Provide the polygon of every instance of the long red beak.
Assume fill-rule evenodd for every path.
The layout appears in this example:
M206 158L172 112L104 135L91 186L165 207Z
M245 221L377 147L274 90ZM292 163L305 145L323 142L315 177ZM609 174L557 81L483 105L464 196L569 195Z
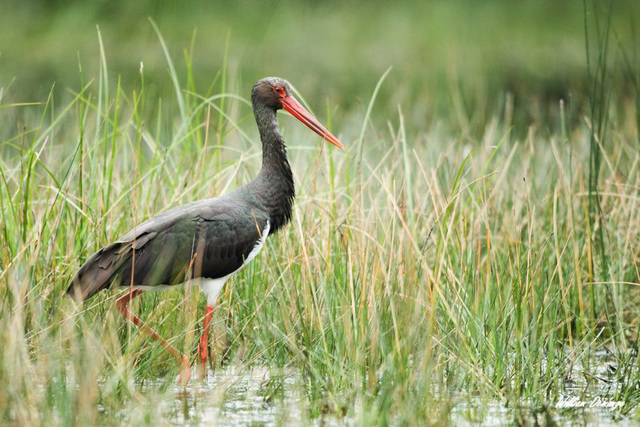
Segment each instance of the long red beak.
M280 98L283 108L323 138L334 145L342 149L345 148L339 140L333 135L309 112L291 95Z

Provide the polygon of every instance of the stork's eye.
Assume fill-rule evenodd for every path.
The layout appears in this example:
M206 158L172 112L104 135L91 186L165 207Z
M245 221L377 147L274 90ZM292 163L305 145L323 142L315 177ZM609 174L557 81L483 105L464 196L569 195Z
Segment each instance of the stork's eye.
M273 88L277 95L278 94L279 96L283 96L285 95L285 91L283 87L281 86L277 86Z

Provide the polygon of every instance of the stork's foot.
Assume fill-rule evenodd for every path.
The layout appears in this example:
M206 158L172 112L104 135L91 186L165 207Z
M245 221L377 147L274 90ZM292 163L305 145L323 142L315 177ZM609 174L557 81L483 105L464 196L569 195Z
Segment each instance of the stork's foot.
M191 369L189 360L186 355L182 355L180 359L181 369L181 373L178 377L178 385L185 387L188 383L191 377Z
M206 366L208 355L208 335L209 331L210 323L212 319L213 311L213 305L207 305L206 312L204 320L203 328L203 332L199 342L198 348L198 352L200 367L199 371L201 380L205 379L206 370Z
M200 340L199 342L198 349L198 353L200 361L200 365L205 365L207 360L208 354L208 343L207 336L203 335Z
M205 379L206 373L208 353L208 343L207 336L203 335L200 340L198 346L199 366L199 375L201 380Z

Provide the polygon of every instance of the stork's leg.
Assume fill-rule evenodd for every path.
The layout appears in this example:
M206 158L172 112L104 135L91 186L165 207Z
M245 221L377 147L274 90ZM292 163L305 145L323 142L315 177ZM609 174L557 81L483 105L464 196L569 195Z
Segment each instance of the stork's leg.
M212 319L213 311L213 306L208 304L206 308L206 311L203 324L203 332L199 344L198 353L200 356L200 364L202 368L203 373L206 362L208 354L208 338L209 326Z
M187 384L190 378L190 366L188 357L181 353L164 339L160 335L129 311L128 306L129 302L141 294L143 291L135 289L116 300L116 305L123 316L129 320L147 334L151 335L153 339L159 341L162 346L182 364L182 373L179 378L179 382L183 385Z
M199 285L207 297L207 306L203 324L203 331L198 348L198 353L200 357L200 371L203 378L206 371L206 367L205 365L208 355L208 334L213 314L213 310L217 300L218 296L229 276L216 279L202 279L199 283Z

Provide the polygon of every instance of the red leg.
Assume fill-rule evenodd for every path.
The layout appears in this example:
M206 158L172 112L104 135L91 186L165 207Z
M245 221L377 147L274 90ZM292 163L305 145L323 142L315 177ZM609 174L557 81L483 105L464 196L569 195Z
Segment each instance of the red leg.
M209 326L212 319L213 311L213 306L207 305L204 321L203 328L203 333L199 345L198 353L200 357L201 366L204 367L207 359L208 353L208 336ZM204 369L201 371L204 372Z
M122 315L146 333L152 336L155 340L159 341L162 346L182 364L182 374L180 377L179 382L184 385L190 380L190 366L188 357L180 352L165 340L157 333L132 313L128 310L128 303L143 292L135 289L116 300L116 305Z

